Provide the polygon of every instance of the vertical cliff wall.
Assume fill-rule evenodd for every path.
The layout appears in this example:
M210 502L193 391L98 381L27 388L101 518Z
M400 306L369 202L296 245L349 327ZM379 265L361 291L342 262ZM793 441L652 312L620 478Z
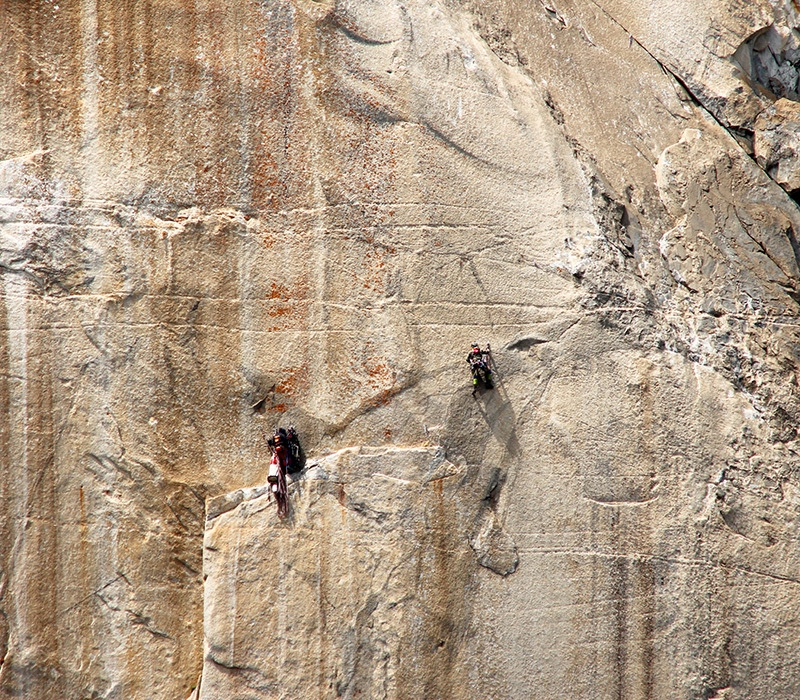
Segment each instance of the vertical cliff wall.
M10 0L0 5L0 329L0 528L0 697L184 698L194 689L202 697L292 697L291 687L326 697L494 697L751 698L793 697L800 681L788 650L797 642L797 403L798 209L795 200L796 16L783 2L671 2L656 8L636 0L443 2L347 1L126 2ZM294 422L308 454L331 464L292 486L293 520L280 524L261 492L224 496L263 483L267 464L263 430ZM493 343L498 389L473 398L464 357L471 341ZM401 561L396 572L345 566L358 546L374 560ZM284 604L275 620L263 603L278 591ZM262 654L282 648L279 676ZM229 573L242 556L248 578ZM309 589L296 602L287 586ZM414 586L407 606L398 590Z

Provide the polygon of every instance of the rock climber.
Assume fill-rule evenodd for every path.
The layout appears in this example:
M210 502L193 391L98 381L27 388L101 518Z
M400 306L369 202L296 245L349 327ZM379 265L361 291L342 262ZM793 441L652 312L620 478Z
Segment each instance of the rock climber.
M291 459L291 453L287 431L283 428L275 428L272 438L267 441L272 455L269 468L268 479L271 491L275 496L277 504L278 516L285 517L288 513L288 495L286 479L286 475Z
M268 477L271 492L275 494L278 507L278 513L281 517L288 515L288 495L286 475L298 472L303 468L305 460L295 427L290 425L288 429L280 428L274 429L273 436L266 441L272 454L271 458Z
M478 344L473 343L472 348L467 357L467 362L469 363L472 374L473 382L473 396L476 394L479 382L482 378L484 384L487 389L493 389L492 373L489 367L489 362L491 358L491 350L488 344L486 350L481 350Z

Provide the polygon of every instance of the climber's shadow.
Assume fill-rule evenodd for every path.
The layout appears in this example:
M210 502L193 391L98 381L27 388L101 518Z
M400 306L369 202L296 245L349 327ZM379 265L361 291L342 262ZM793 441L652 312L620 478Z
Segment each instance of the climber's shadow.
M480 383L474 397L479 412L499 443L504 446L509 455L515 456L519 453L520 447L516 432L516 417L503 380L494 371L493 376L494 388L490 389L486 388L484 384Z
M300 477L298 476L303 473L307 465L307 457L302 445L298 440L292 448L292 466L287 470L287 474Z
M301 496L304 487L306 486L304 476L307 465L307 456L300 442L297 438L290 447L292 451L292 464L291 468L287 470L287 490L288 494L287 503L287 513L283 519L285 524L291 528L295 527L295 514L293 504L293 500Z

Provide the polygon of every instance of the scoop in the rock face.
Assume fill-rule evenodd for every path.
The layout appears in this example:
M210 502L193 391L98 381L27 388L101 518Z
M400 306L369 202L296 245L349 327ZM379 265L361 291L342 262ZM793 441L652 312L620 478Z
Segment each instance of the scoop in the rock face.
M745 40L737 50L734 59L741 67L750 79L764 88L778 98L784 98L794 101L798 101L798 71L800 67L800 17L796 5L790 0L769 0L772 12L772 21Z

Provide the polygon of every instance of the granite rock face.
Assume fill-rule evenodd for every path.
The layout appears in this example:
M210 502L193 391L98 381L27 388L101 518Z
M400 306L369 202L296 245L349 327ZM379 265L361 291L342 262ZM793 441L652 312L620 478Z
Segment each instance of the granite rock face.
M798 334L800 212L790 195L796 187L796 15L783 0L649 3L642 0L325 1L117 2L41 0L0 6L0 412L0 697L108 699L328 697L421 698L771 698L800 696L800 675L790 651L798 642ZM265 430L294 423L313 467L290 486L292 517L279 522L265 491ZM498 388L472 396L465 356L471 342L492 343Z

